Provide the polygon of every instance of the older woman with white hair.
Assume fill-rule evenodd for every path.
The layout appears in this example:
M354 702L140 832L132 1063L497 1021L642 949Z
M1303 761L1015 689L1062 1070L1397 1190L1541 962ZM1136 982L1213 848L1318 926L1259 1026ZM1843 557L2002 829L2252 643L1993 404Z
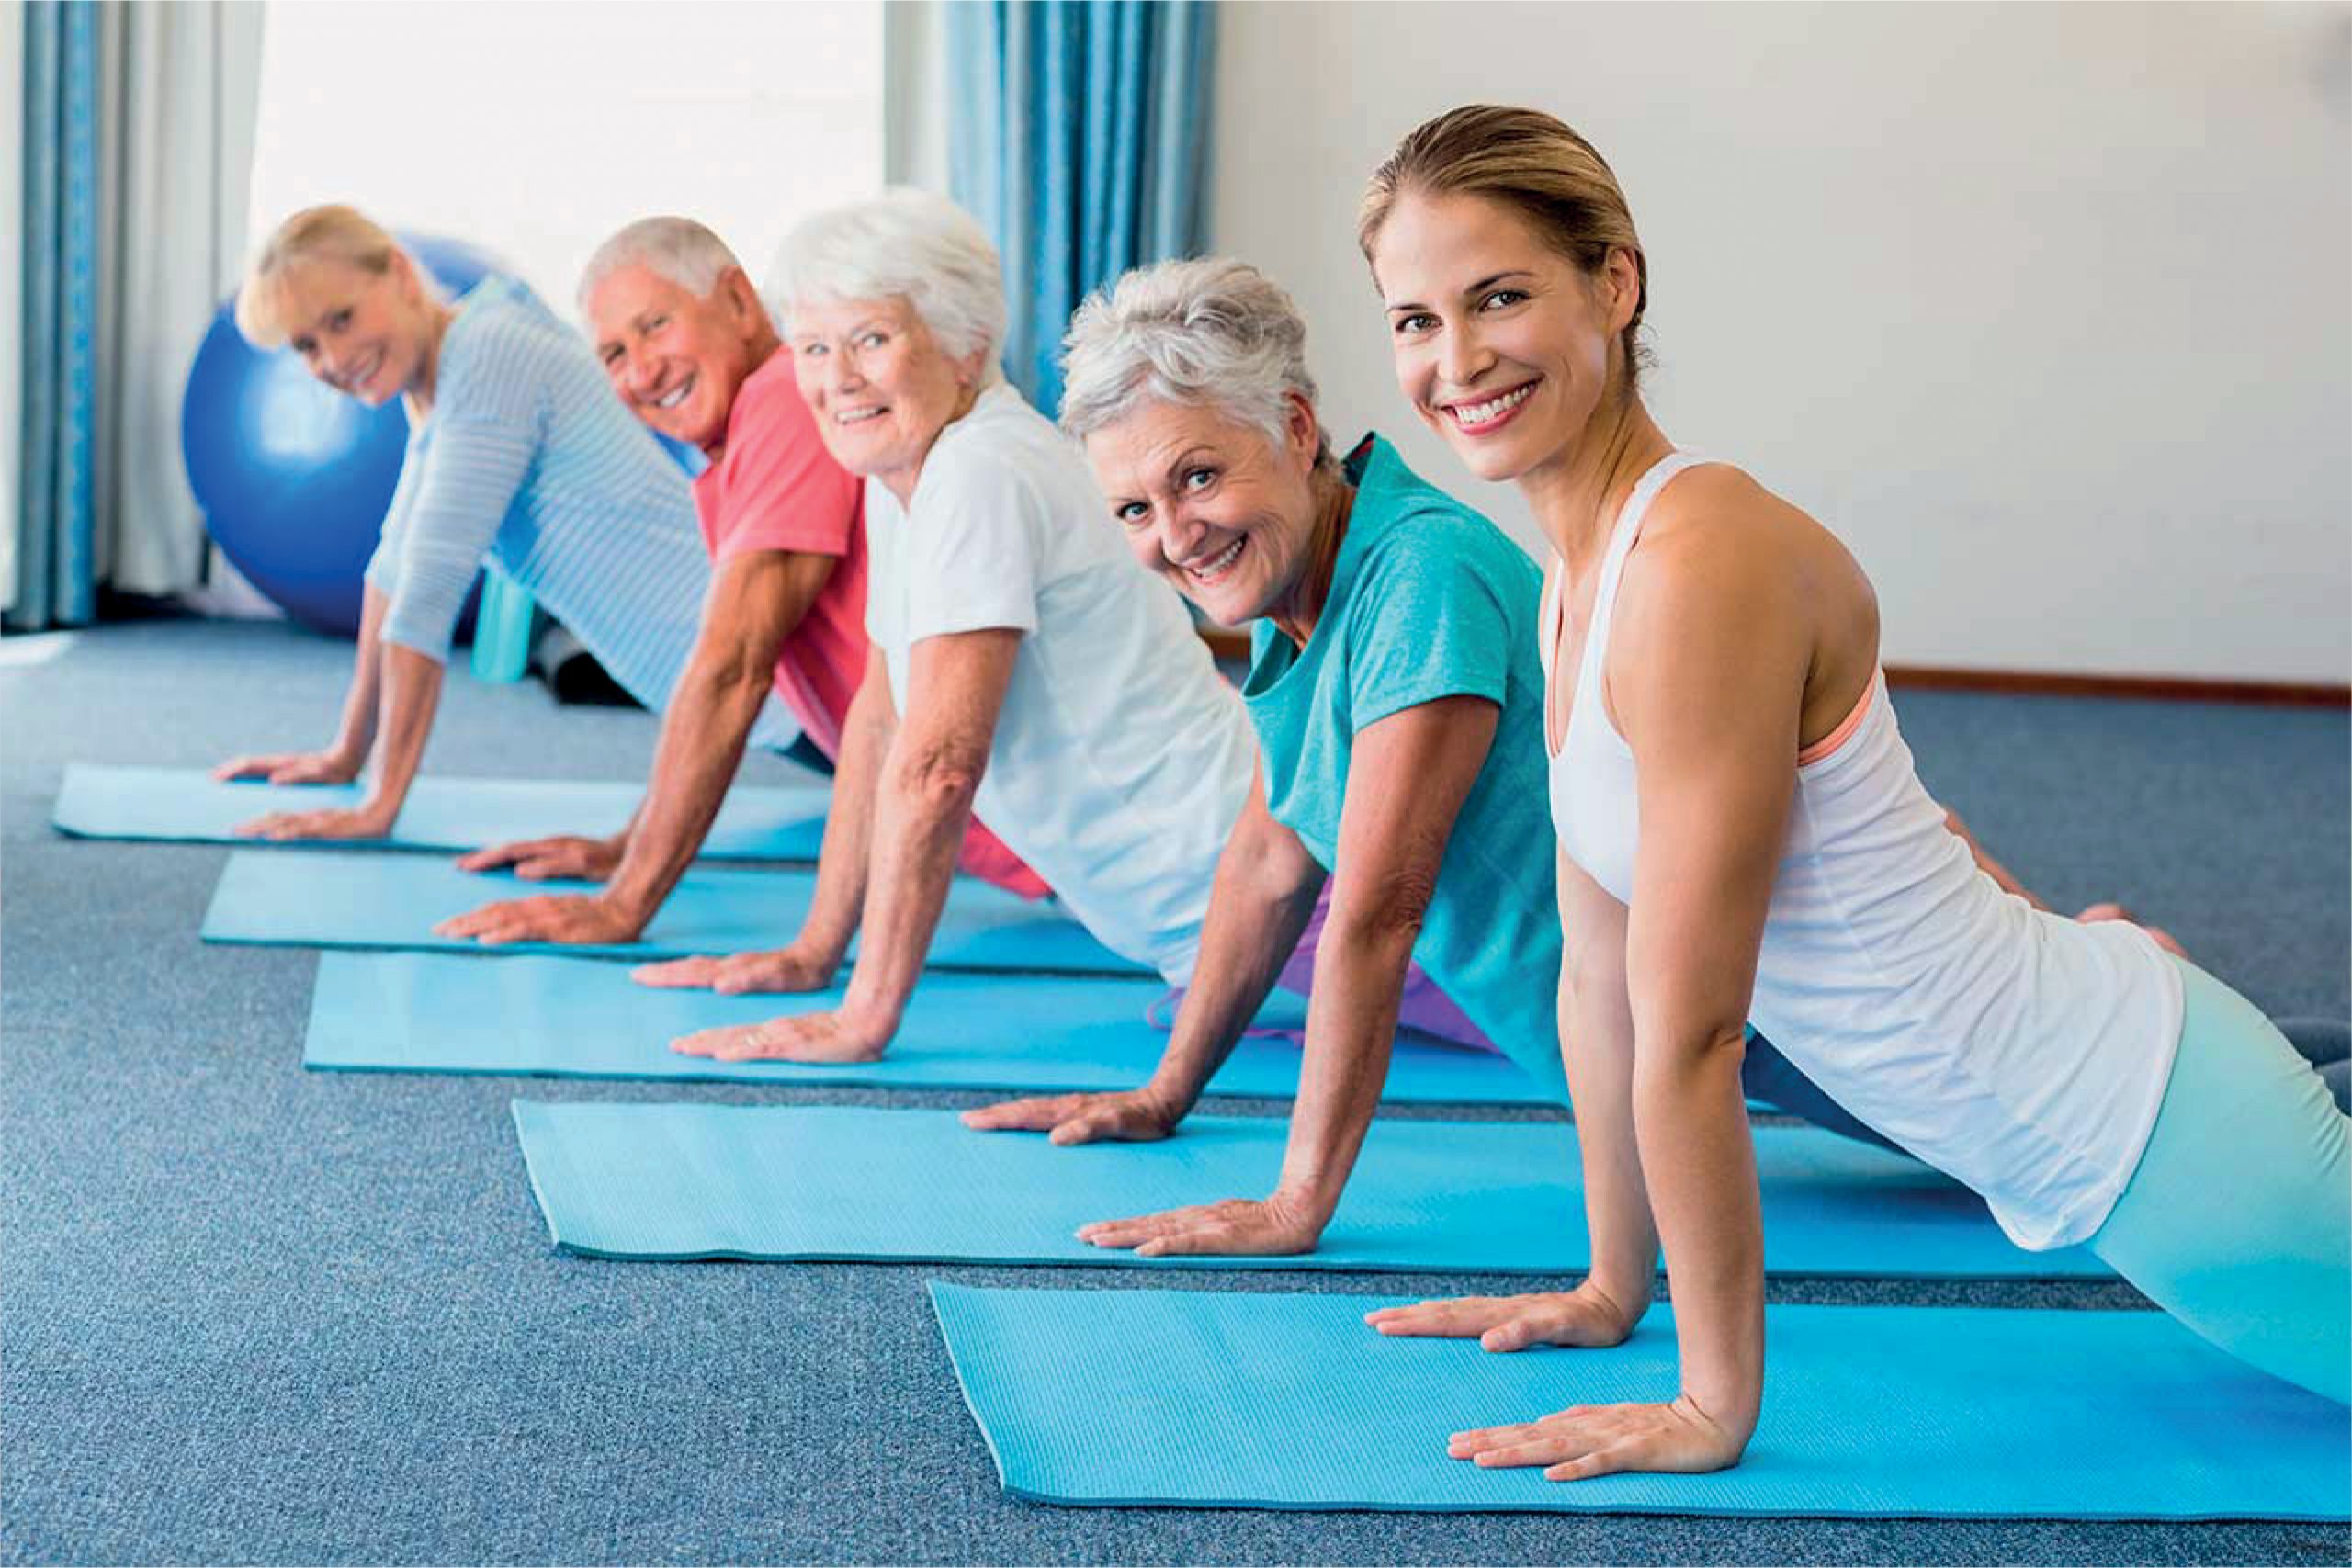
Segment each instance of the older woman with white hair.
M1328 874L1330 908L1315 960L1302 1078L1283 1169L1274 1193L1087 1226L1081 1237L1148 1256L1309 1251L1334 1210L1378 1100L1408 972L1417 962L1491 1043L1566 1100L1553 994L1562 952L1542 739L1544 682L1533 632L1542 581L1531 558L1489 521L1420 480L1376 434L1338 459L1318 420L1301 320L1281 288L1238 260L1169 262L1128 276L1082 306L1069 331L1063 426L1079 438L1136 559L1222 624L1253 626L1252 661L1241 694L1261 752L1255 785L1226 847L1193 984L1155 1078L1132 1097L1183 1114L1231 1047L1234 1022L1257 1007ZM1058 1142L1082 1142L1123 1096L1068 1096L1018 1102L967 1116L976 1126L1054 1128ZM1751 1057L1763 1096L1867 1136L1759 1042Z
M1247 722L1176 596L1128 558L1079 453L1001 378L997 362L1007 314L995 252L971 218L944 199L902 191L811 216L787 236L770 293L803 396L834 459L866 480L868 668L849 709L836 766L835 818L822 849L812 910L783 953L734 960L735 968L779 977L775 989L814 989L797 977L829 973L857 934L859 952L838 1008L685 1037L677 1049L730 1058L862 1061L885 1051L925 960L967 821L976 811L1105 945L1182 985L1191 975L1216 857L1249 786L1252 748ZM724 983L727 960L694 959L639 971L650 984Z

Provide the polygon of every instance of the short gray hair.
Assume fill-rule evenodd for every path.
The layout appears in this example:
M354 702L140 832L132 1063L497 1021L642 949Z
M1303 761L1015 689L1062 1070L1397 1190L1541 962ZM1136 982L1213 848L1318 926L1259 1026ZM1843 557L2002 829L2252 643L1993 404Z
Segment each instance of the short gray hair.
M700 297L709 297L729 269L741 270L741 264L729 247L711 229L691 219L676 216L654 216L633 221L605 241L590 257L581 275L574 300L584 317L593 294L610 276L627 266L640 265Z
M788 322L801 301L903 298L951 357L961 358L985 348L984 384L1001 378L997 360L1006 335L1008 310L997 251L975 219L954 202L931 193L895 187L876 197L818 212L796 225L783 242L765 294L779 321Z
M1065 389L1060 419L1064 430L1078 440L1122 420L1146 400L1210 407L1262 430L1280 446L1294 394L1314 410L1318 389L1306 362L1306 326L1288 293L1250 265L1227 257L1168 261L1125 274L1109 291L1091 294L1074 316L1064 340ZM1318 417L1317 464L1326 468L1334 461Z

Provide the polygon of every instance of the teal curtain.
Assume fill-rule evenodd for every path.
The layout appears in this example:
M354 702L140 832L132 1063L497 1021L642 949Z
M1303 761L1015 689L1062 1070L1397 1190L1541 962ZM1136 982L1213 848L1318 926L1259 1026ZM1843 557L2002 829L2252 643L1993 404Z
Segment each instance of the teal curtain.
M96 120L99 75L99 19L96 0L30 0L24 7L22 422L23 479L17 517L2 521L17 529L17 594L5 620L11 631L88 623L96 611L96 540L93 496L99 175Z
M1087 293L1141 264L1197 253L1204 242L1215 0L990 0L947 6L952 194L989 228L1001 254L1012 317L1003 358L1005 373L1038 408L1052 416L1060 403L1059 342L1069 317Z

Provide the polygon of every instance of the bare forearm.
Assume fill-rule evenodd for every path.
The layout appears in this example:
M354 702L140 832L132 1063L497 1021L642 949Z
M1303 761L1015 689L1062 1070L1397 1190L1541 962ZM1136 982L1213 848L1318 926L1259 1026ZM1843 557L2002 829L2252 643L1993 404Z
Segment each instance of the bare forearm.
M376 731L375 769L367 807L389 822L398 812L420 768L436 711L445 674L444 665L409 648L380 642L382 692Z
M624 835L624 856L612 880L611 897L626 909L648 918L658 909L700 848L740 765L748 736L768 690L768 671L728 667L711 669L697 661L682 679L663 724L649 789Z
M914 769L887 766L875 799L868 876L858 960L843 998L843 1010L862 1017L886 1034L894 1032L921 971L951 886L958 854L970 818L973 789L959 784L937 784Z
M1632 1087L1635 1124L1649 1197L1668 1258L1682 1368L1683 1390L1716 1423L1744 1439L1752 1431L1760 1402L1764 1348L1762 1237L1757 1175L1740 1083L1743 1032L1736 1027L1707 1032L1703 1043L1646 1042L1638 1049Z
M379 637L388 607L388 597L373 587L366 589L352 678L332 750L356 766L365 764L378 734L379 705L381 700L384 646Z
M1250 884L1245 870L1227 859L1217 874L1191 982L1172 1027L1170 1042L1148 1088L1170 1111L1171 1121L1189 1111L1264 1003L1311 919L1320 883L1272 893Z
M1412 931L1394 925L1351 928L1336 920L1326 926L1317 952L1300 1081L1281 1179L1281 1190L1300 1200L1318 1224L1329 1219L1340 1198L1381 1094L1394 1043L1402 988L1411 960Z
M817 880L810 908L795 945L838 964L858 931L870 878L874 823L880 776L895 726L886 704L861 689L845 723L820 849Z
M1605 978L1593 983L1594 1000L1582 1004L1572 988L1565 986L1560 1015L1564 1064L1577 1123L1591 1258L1588 1284L1627 1314L1628 1326L1645 1312L1653 1293L1658 1243L1635 1134L1633 1092L1633 1039L1630 1021L1607 1002Z

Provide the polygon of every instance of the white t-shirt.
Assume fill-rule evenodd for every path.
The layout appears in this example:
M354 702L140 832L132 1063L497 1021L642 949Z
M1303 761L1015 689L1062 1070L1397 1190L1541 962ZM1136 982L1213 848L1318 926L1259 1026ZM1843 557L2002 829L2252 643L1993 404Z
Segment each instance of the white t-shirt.
M1217 861L1246 799L1254 764L1254 739L1237 692L1218 675L1177 593L1134 561L1079 450L1008 385L995 385L943 433L929 452L908 511L879 482L867 481L868 636L883 655L895 705L907 713L910 649L929 637L997 627L1023 633L977 800L977 815L1048 884L1099 941L1177 984L1189 983Z

